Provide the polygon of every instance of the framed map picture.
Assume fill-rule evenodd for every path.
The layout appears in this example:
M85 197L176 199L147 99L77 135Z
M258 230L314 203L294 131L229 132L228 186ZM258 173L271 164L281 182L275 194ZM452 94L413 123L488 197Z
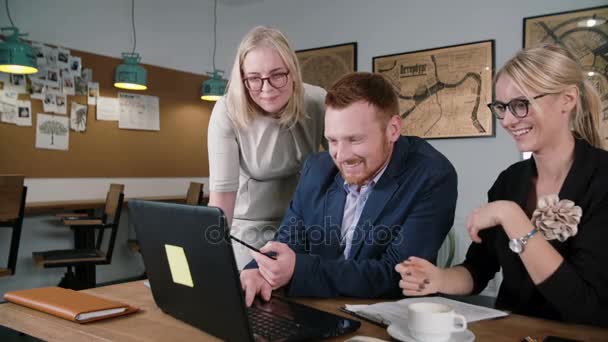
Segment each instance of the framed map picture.
M603 148L608 150L608 6L565 12L524 18L524 47L532 47L540 44L553 43L560 45L568 49L578 60L582 66L588 79L592 82L600 94L603 107L603 111L598 119L600 136L603 141Z
M342 76L346 74L357 70L357 42L349 43L296 51L297 56L301 67L303 82L319 86L327 90L337 80Z
M402 134L419 136L425 138L482 137L495 135L495 121L486 104L492 101L492 80L494 69L494 40L471 43L377 57L373 57L373 71L384 75L392 82L398 92L400 114L402 118Z

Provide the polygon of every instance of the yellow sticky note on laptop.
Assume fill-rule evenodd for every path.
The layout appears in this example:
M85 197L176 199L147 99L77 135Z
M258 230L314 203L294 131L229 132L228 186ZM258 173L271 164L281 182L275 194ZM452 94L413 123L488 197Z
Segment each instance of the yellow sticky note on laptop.
M173 281L176 283L191 287L194 287L187 259L183 248L178 246L171 245L165 244L165 248Z

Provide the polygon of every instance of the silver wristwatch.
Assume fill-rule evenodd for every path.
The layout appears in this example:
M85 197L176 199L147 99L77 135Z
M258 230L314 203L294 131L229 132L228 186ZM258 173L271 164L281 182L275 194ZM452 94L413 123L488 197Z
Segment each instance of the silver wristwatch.
M514 238L509 241L509 248L515 253L519 254L523 252L525 246L530 238L536 234L538 230L535 227L534 229L524 236L520 238Z

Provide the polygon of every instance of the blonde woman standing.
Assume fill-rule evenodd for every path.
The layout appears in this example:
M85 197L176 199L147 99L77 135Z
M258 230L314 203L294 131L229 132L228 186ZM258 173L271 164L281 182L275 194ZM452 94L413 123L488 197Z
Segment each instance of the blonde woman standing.
M226 95L216 103L212 113L208 130L208 147L210 170L210 206L220 207L225 213L233 235L257 247L263 246L268 240L272 239L295 190L302 161L311 153L317 152L323 142L325 89L302 83L298 61L285 36L278 30L262 26L251 29L241 41L233 67ZM249 250L238 244L233 244L239 270L252 259Z
M533 158L514 164L501 173L488 193L488 204L475 209L468 218L467 229L473 241L463 264L449 269L440 269L422 259L410 258L395 267L402 277L400 284L404 294L411 296L439 293L462 295L479 293L502 267L503 278L495 306L515 313L569 322L608 327L608 152L600 149L601 143L596 127L602 109L599 96L571 54L562 48L552 44L521 51L498 72L495 79L496 100L488 105L504 128L513 138L519 150L532 152Z

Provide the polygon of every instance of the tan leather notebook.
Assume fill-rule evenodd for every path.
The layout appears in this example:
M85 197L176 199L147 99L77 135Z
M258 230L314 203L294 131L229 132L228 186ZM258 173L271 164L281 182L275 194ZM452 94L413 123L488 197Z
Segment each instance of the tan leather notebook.
M124 315L138 311L139 310L126 304L105 299L89 294L73 290L56 287L45 287L32 289L11 291L4 294L4 298L8 301L50 314L68 320L80 323L85 323L108 318Z

